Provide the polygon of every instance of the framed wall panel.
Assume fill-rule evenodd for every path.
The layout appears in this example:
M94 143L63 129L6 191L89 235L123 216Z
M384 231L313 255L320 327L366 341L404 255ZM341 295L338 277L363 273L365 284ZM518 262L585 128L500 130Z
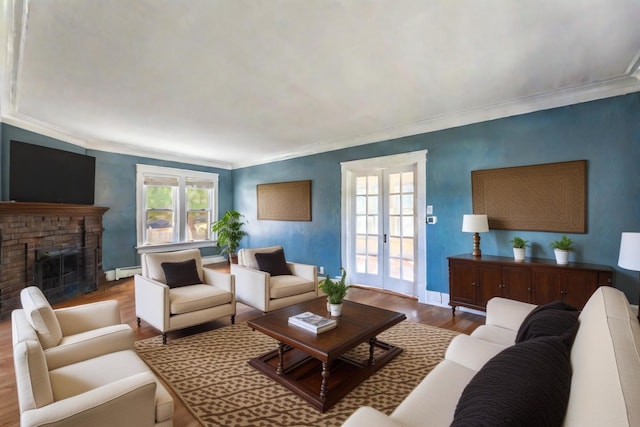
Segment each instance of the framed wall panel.
M302 221L311 221L311 180L263 184L257 185L257 220Z
M571 233L586 233L586 160L575 161L516 167L471 171L472 185L473 212L477 214L488 214L489 228L494 229L540 231Z

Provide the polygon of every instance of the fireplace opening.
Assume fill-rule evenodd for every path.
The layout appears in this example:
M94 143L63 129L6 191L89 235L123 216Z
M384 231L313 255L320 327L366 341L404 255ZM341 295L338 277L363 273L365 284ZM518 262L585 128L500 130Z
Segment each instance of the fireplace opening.
M93 250L82 247L56 247L36 249L33 271L33 283L42 290L50 303L57 303L74 297L81 294L97 290L96 270L96 256Z

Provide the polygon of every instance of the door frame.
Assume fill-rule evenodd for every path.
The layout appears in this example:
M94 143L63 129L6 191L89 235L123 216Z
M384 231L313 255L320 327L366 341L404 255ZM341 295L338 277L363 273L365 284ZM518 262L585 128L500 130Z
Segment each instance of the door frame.
M417 221L416 237L417 241L416 268L415 276L417 297L420 302L426 303L426 267L426 173L427 149L417 151L344 162L341 162L341 262L347 272L349 280L352 268L349 255L354 249L348 234L354 230L352 205L348 200L353 191L352 178L353 172L381 169L397 166L414 166L416 173L416 217Z

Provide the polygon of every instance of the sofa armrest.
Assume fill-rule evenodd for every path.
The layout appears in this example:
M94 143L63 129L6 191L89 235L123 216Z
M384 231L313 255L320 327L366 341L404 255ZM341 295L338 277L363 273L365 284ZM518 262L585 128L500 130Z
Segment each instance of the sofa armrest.
M170 305L169 288L167 285L155 280L144 277L140 275L134 275L135 295L135 302L136 316L142 318L156 328L162 331L166 330L169 326Z
M99 427L105 427L117 425L154 426L156 417L155 404L155 397L157 384L154 376L149 372L142 372L72 397L55 402L37 409L24 411L21 415L21 427L48 425L52 426L73 425L89 425Z
M203 267L203 278L205 283L208 284L213 285L232 293L235 294L235 276L231 274L223 273L207 267Z
M317 284L317 268L315 265L303 264L299 263L287 262L287 264L292 274L299 277L312 281Z
M365 406L357 409L342 425L342 427L360 427L364 426L387 427L401 427L401 425L383 413L371 407Z
M236 299L242 302L265 311L267 307L267 303L270 297L269 290L270 274L262 271L253 269L235 264L231 264L231 274L235 276Z
M61 328L63 336L73 335L79 333L108 326L116 325L121 323L120 308L118 302L113 300L92 303L71 307L56 309L54 311Z
M537 306L535 305L522 302L499 297L494 297L488 301L486 313L486 325L492 325L512 330L517 332L525 317Z

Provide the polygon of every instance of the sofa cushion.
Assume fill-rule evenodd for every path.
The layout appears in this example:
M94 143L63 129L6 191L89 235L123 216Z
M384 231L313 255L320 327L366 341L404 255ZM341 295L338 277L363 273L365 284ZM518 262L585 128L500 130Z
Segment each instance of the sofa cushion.
M268 272L272 276L287 275L291 275L291 271L287 265L283 249L280 249L273 252L267 253L256 253L255 256L260 271Z
M517 333L515 342L518 343L530 339L546 336L560 336L573 329L577 323L579 313L576 308L569 305L562 301L556 301L550 303L538 306L525 318Z
M507 348L490 360L473 378L465 388L455 410L453 426L560 426L563 421L569 400L571 380L570 345L560 337L547 336L528 340Z
M161 264L166 280L166 284L171 288L191 285L196 284L201 284L202 282L199 276L195 259L191 259L186 261L176 262L162 262Z
M230 303L232 299L231 293L215 286L204 284L195 285L170 289L170 313L173 315L187 313L225 304Z
M41 344L44 350L59 344L62 338L62 331L53 309L40 289L34 286L30 286L22 290L20 294L21 302L25 314L30 324L36 331Z

